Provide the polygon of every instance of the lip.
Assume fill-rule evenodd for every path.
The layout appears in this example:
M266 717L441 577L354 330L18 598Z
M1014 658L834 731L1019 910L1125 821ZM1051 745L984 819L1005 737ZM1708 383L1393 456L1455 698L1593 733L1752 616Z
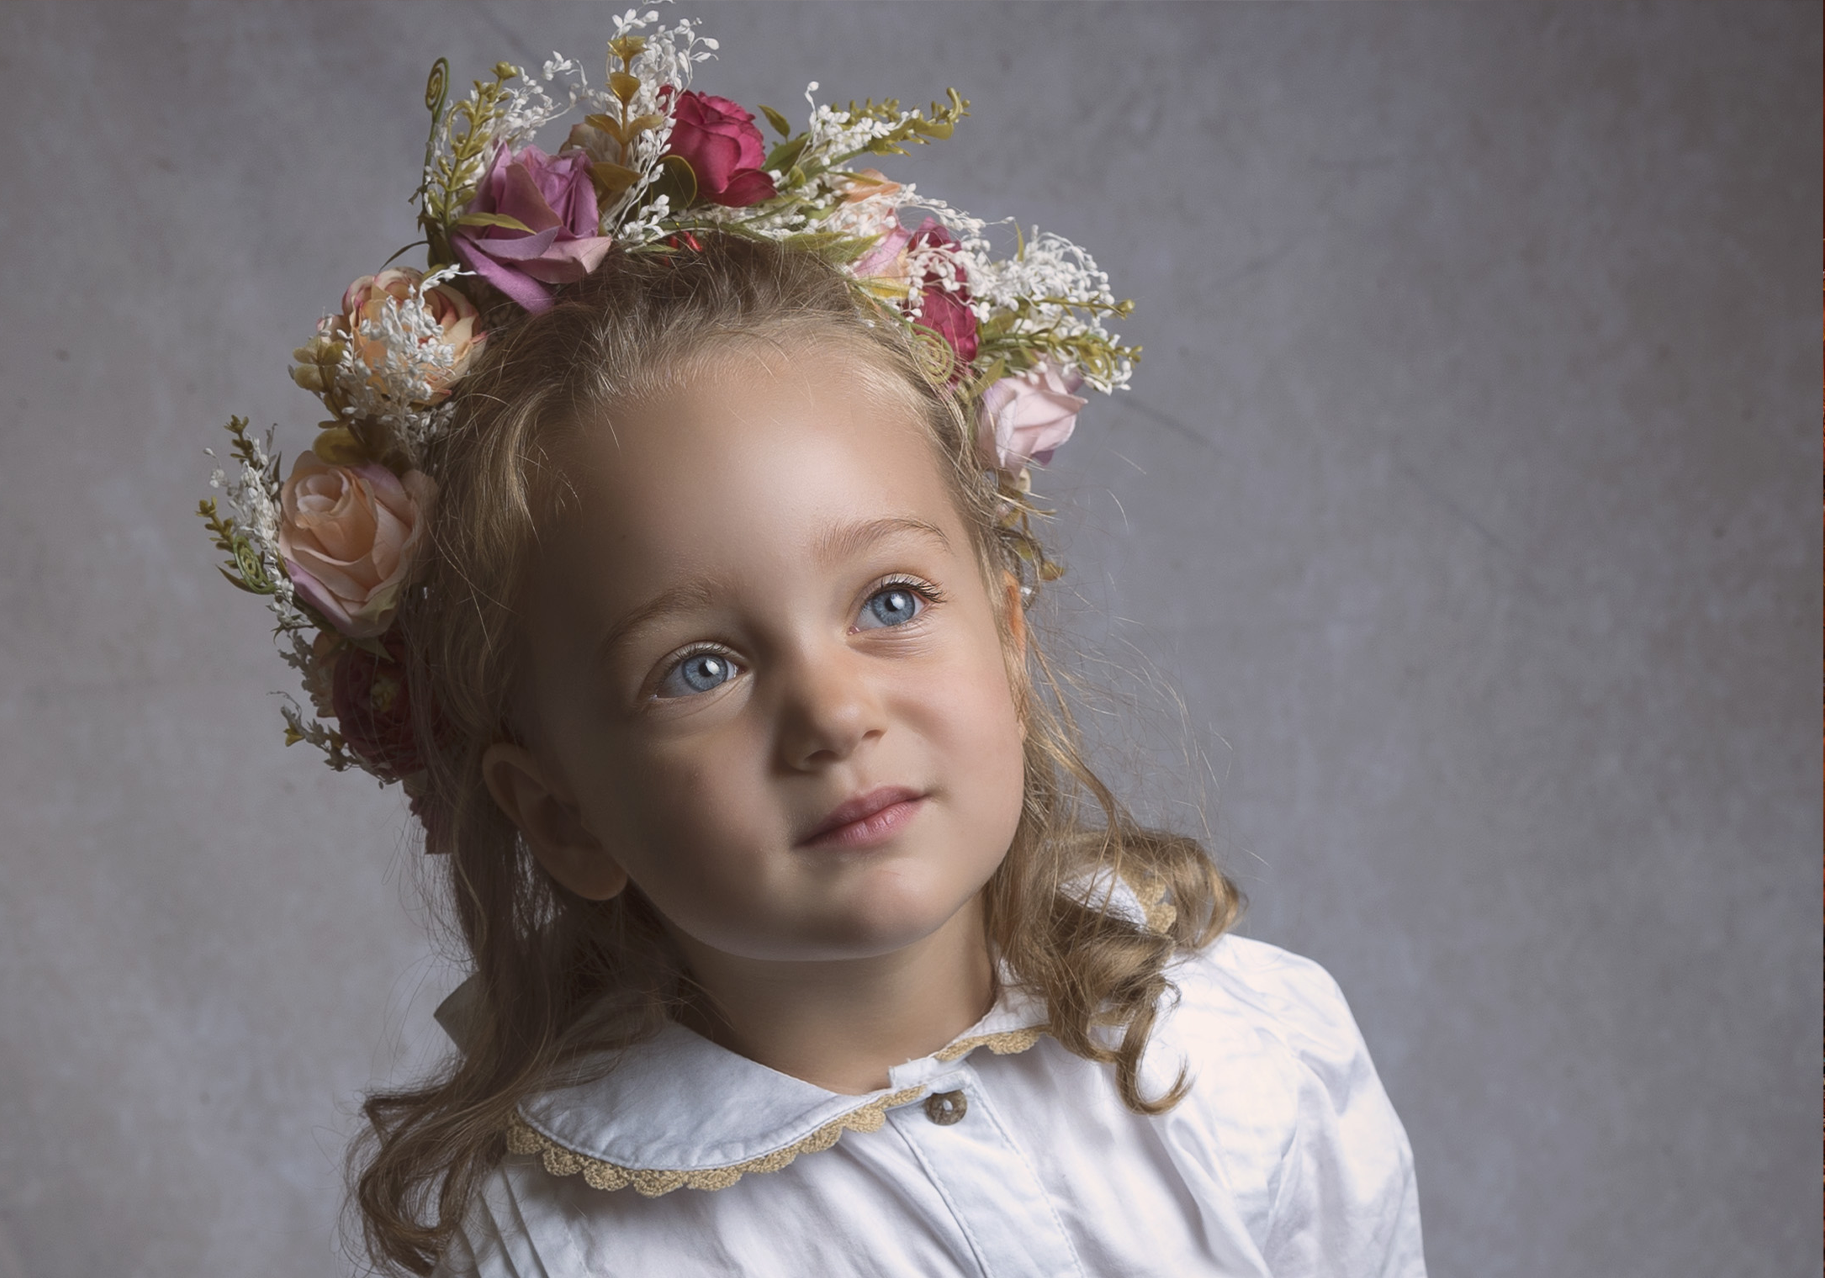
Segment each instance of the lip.
M838 805L796 845L803 848L846 850L869 848L887 842L917 812L926 796L922 792L905 787L884 785L873 788Z

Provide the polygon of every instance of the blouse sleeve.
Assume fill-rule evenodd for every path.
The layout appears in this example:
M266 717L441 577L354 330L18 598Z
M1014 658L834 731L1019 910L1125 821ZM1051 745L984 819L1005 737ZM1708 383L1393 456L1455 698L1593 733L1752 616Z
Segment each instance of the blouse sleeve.
M432 1278L561 1278L593 1272L576 1249L563 1206L544 1183L544 1174L532 1161L511 1155L481 1182L462 1227L450 1240L433 1271Z
M1336 982L1317 964L1266 946L1250 945L1253 954L1237 956L1259 995L1274 1006L1274 1032L1292 1056L1294 1091L1293 1125L1273 1190L1263 1255L1274 1278L1425 1278L1419 1212L1411 1149L1403 1128L1379 1080L1358 1027Z

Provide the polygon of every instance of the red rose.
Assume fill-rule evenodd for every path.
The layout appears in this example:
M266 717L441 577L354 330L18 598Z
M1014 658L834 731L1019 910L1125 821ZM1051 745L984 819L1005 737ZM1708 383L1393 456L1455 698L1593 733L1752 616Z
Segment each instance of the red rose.
M404 646L395 629L381 640L389 655L382 658L360 647L348 646L338 655L333 669L332 702L340 733L348 747L375 772L393 780L419 772L424 767L415 738L411 703L408 691Z
M940 336L953 352L957 365L951 380L957 381L978 353L977 318L968 304L971 297L964 268L959 261L955 269L958 288L949 290L938 273L928 271L924 277L920 315L916 323ZM947 247L957 245L956 238L934 219L928 218L911 238L909 247L915 250L926 246Z
M751 113L729 99L688 90L679 94L672 113L673 126L666 154L686 160L695 176L697 197L732 208L749 206L776 195L776 185L762 168L765 155L764 141Z

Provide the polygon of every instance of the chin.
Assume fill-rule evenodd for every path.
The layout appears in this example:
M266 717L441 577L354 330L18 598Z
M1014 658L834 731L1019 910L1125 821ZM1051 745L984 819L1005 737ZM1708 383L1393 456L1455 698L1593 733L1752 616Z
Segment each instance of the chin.
M957 886L910 882L897 876L891 885L876 883L847 900L830 902L824 908L816 909L780 929L771 942L757 937L755 949L773 949L772 957L813 961L874 958L890 954L922 942L938 932L972 904L981 892L980 883L961 893Z
M882 876L888 881L870 883L858 899L850 901L829 938L850 948L857 957L885 954L914 945L937 933L976 901L1000 860L995 861L965 875L949 874L940 882L914 874L900 873Z

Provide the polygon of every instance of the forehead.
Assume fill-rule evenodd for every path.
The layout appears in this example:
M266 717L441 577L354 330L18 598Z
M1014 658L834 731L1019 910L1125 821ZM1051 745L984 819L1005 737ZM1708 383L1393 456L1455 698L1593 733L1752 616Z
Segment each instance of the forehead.
M748 341L719 344L682 366L669 387L615 409L602 420L582 422L558 449L563 511L542 548L567 579L618 596L636 596L665 586L681 575L716 578L794 565L843 526L895 518L934 524L962 548L969 540L946 480L945 467L911 389L842 347L809 352Z

